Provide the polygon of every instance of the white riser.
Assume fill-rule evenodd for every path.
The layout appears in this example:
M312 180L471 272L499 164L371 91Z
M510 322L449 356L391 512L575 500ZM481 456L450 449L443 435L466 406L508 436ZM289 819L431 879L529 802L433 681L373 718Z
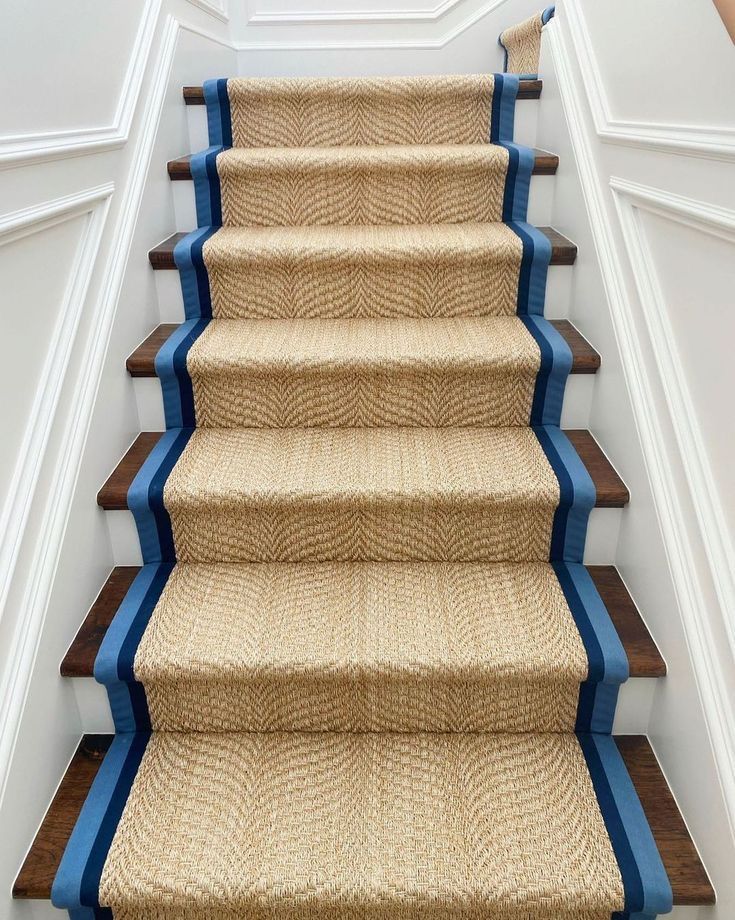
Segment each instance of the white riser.
M594 508L590 516L584 558L585 564L598 565L610 564L615 557L615 550L617 543L623 509L607 508ZM141 565L142 561L138 537L133 516L129 511L109 511L105 513L113 549L115 565Z
M569 317L572 293L573 269L568 266L552 265L548 271L545 313L547 319L565 319ZM174 270L160 270L154 272L155 283L159 307L160 323L182 323L184 318L183 302L178 272Z
M568 380L566 388L561 423L563 428L588 428L591 408L594 391L594 375L585 375L571 374ZM134 378L133 383L140 421L140 431L164 431L165 425L161 388L157 377L152 378Z
M521 100L516 103L514 142L531 147L537 147L537 131L539 112L539 100ZM189 152L194 152L205 149L208 145L208 134L206 112L206 106L200 105L188 105L186 108L190 148Z
M553 211L554 189L554 176L533 176L530 186L528 212L528 222L537 226L550 226ZM197 227L195 200L193 182L189 181L178 180L171 182L174 205L177 232L187 232Z
M626 682L620 691L613 731L618 734L646 734L657 679L634 678ZM71 678L81 718L84 732L105 733L114 731L106 690L92 678Z

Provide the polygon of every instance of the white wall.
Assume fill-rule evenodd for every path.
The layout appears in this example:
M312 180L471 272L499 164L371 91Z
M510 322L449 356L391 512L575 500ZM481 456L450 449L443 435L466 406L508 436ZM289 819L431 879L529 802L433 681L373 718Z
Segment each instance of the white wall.
M238 49L241 75L385 75L460 72L465 73L502 70L502 52L497 43L498 35L505 27L537 12L544 5L537 0L331 0L243 0L233 8L233 31Z
M623 514L616 561L669 665L669 677L658 683L647 730L718 891L719 906L695 913L700 918L734 916L735 739L732 703L735 681L733 657L733 486L730 472L733 438L728 399L735 383L729 345L735 326L732 309L735 279L735 185L733 181L735 114L725 92L735 76L735 51L711 3L622 1L612 8L576 0L560 0L556 18L545 32L541 69L545 82L538 128L540 144L560 153L553 222L580 244L571 317L604 356L592 407L591 427L631 488L631 505Z
M0 120L0 269L4 284L2 308L5 347L1 373L3 432L0 450L0 680L0 914L1 918L58 916L47 903L10 902L11 884L82 731L94 728L79 711L72 683L59 678L58 665L99 588L118 559L103 512L96 507L95 493L141 426L133 388L125 370L125 357L159 321L159 308L146 250L176 229L172 193L165 161L190 149L180 86L236 71L235 55L229 37L228 11L219 0L132 0L111 5L87 0L13 2L0 10L0 62L7 91Z

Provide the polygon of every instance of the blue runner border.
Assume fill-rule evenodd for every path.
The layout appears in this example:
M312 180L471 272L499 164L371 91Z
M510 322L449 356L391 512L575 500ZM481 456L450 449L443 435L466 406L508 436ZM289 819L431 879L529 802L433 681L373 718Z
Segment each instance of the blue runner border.
M625 896L624 911L613 915L613 920L652 920L659 914L670 912L673 906L672 889L643 809L615 741L608 735L580 733L576 736L584 755L603 818L621 873Z
M109 909L101 908L99 902L99 887L103 869L116 830L150 737L148 732L135 732L115 736L94 780L68 842L52 886L51 901L55 907L68 910L73 920L111 920L112 914Z
M531 426L558 480L560 491L560 500L553 519L549 556L549 561L575 562L582 563L583 559L588 519L596 500L595 486L588 472L568 438L557 426Z
M174 563L145 564L137 575L107 630L97 654L94 666L94 678L106 688L116 732L132 732L138 730L150 730L152 726L144 686L136 680L134 669L135 655L157 603L174 567Z
M133 514L137 527L144 563L165 562L176 562L176 555L171 522L163 500L163 490L167 479L193 433L191 428L176 428L165 431L143 464L129 487L127 499L129 509Z

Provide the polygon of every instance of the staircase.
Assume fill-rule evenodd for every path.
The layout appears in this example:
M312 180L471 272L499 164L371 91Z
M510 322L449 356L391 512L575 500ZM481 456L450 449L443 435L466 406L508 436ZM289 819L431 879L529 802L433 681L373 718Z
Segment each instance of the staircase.
M117 734L84 736L15 884L16 898L49 898L76 917L491 917L500 920L571 920L658 915L677 905L713 904L713 889L646 738L611 735L619 690L626 681L661 679L667 667L614 566L583 564L589 515L628 504L627 488L589 431L560 427L566 381L596 374L601 356L568 321L543 317L547 270L574 264L577 247L552 228L527 224L528 185L558 168L557 157L513 143L514 106L539 97L540 80L496 77L323 81L217 81L183 90L186 105L207 105L211 149L168 163L169 178L194 185L199 228L170 238L149 252L153 271L179 273L185 307L179 322L159 325L127 360L129 375L161 381L167 431L141 433L98 493L101 509L133 512L144 565L114 569L61 664L63 676L101 681L107 689Z

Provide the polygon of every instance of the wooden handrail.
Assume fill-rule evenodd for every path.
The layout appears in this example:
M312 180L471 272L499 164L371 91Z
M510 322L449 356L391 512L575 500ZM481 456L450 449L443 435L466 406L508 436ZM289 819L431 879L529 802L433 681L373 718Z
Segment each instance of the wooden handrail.
M735 42L735 0L713 0L715 6L734 44Z

